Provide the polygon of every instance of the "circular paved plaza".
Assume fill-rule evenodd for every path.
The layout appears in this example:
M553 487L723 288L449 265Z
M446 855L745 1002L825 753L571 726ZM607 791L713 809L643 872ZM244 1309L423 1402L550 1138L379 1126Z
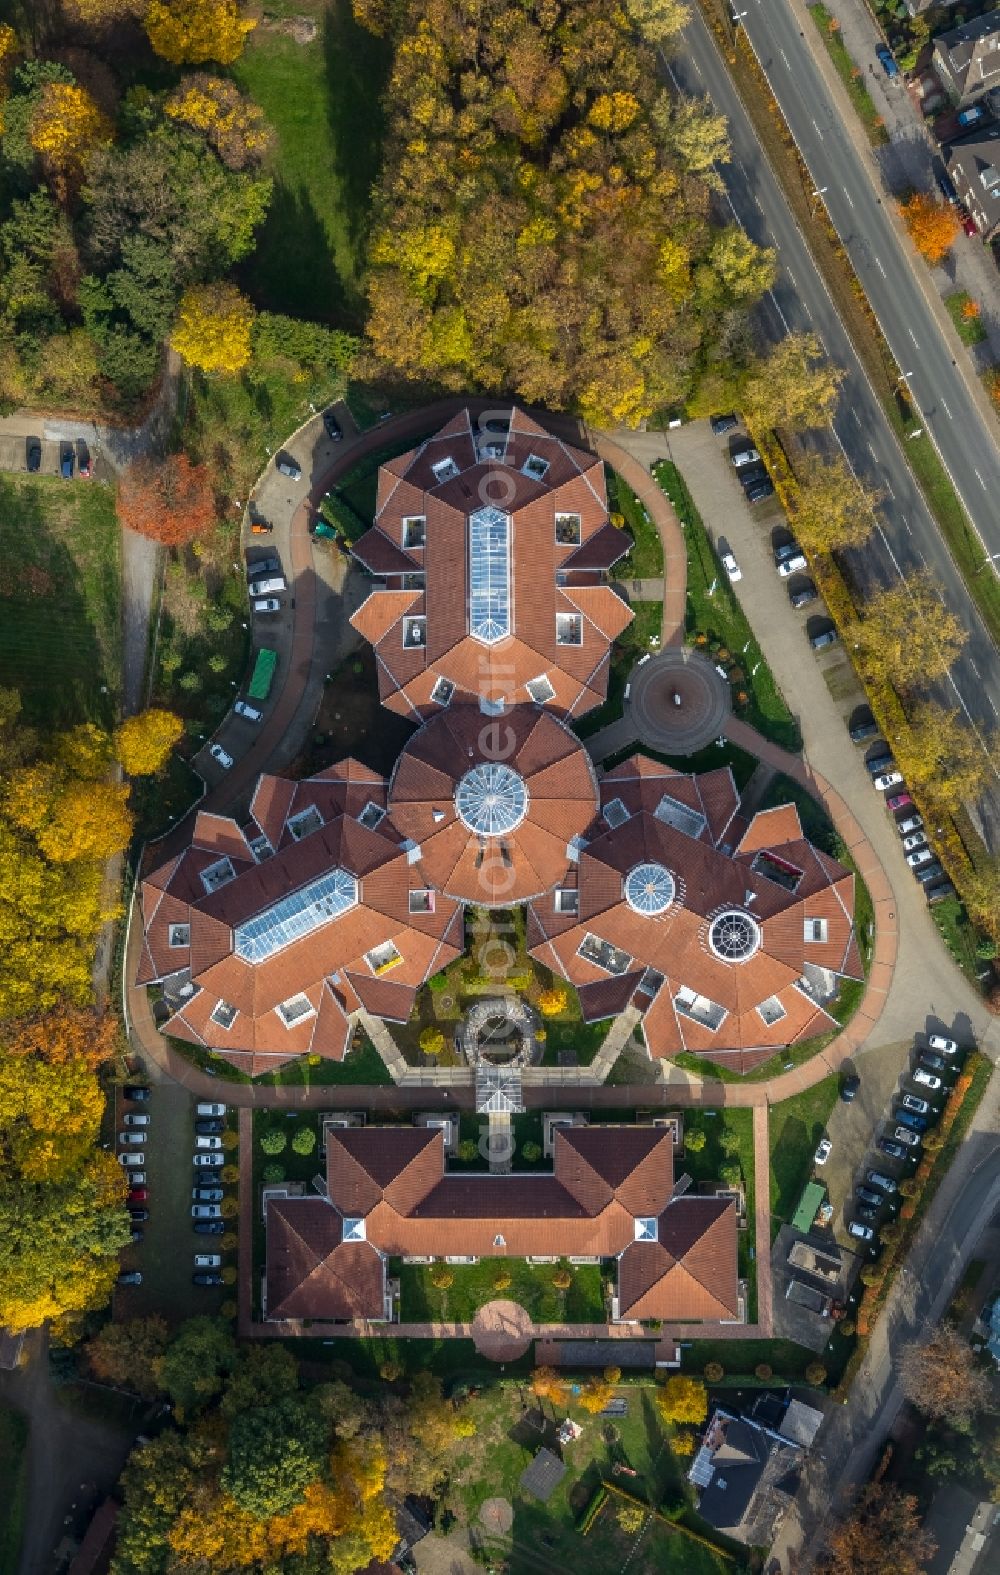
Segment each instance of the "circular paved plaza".
M514 1361L527 1352L532 1342L534 1325L527 1311L519 1304L510 1300L497 1299L484 1304L475 1315L471 1331L476 1350L483 1356L497 1362Z
M630 679L629 714L641 742L666 754L685 755L696 753L719 736L731 708L730 683L708 658L691 649L674 647L650 657L634 670Z

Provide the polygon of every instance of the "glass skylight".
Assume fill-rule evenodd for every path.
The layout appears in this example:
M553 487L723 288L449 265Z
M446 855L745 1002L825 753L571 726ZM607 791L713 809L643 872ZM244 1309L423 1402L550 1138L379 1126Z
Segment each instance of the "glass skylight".
M512 831L524 819L528 805L528 790L521 776L506 764L492 762L483 762L469 770L458 783L455 794L455 808L462 822L471 831L482 836L493 836Z
M676 888L674 877L668 869L657 863L649 862L636 865L626 877L624 888L625 899L632 910L644 915L652 916L664 913L673 901Z
M468 529L469 549L469 626L471 635L485 644L495 643L510 633L510 517L490 504L469 515Z
M716 956L722 960L732 962L744 962L756 952L761 942L760 928L753 916L741 910L727 910L713 920L709 932L709 945Z
M334 869L317 878L248 919L234 930L234 952L251 964L264 961L282 949L342 915L358 902L358 888L354 876L342 869Z

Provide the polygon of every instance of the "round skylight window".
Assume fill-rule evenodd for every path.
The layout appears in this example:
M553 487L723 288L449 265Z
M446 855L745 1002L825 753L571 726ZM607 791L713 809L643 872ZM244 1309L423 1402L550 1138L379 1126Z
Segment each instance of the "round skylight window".
M657 863L650 862L636 865L626 877L624 888L625 899L633 910L643 915L654 916L665 912L674 899L676 888L675 878L668 869Z
M514 830L524 819L528 805L528 790L522 777L506 764L492 762L483 762L469 770L460 780L455 792L456 810L465 827L481 836L497 836Z
M725 962L742 962L748 960L758 949L761 943L761 932L759 924L753 916L743 910L729 910L720 914L712 921L709 931L709 944L714 954Z

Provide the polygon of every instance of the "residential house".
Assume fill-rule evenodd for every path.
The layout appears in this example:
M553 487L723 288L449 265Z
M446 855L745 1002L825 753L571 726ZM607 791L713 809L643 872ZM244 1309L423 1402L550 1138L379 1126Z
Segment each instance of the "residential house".
M933 66L948 96L958 104L970 103L990 88L1000 84L1000 10L994 10L939 35L934 39Z
M1000 233L1000 126L995 124L969 134L950 144L944 154L946 167L956 189L959 199L965 206L984 240L991 241Z
M753 1418L734 1414L718 1406L710 1417L701 1446L687 1475L696 1490L699 1515L719 1532L750 1547L769 1547L798 1486L803 1447L798 1441Z

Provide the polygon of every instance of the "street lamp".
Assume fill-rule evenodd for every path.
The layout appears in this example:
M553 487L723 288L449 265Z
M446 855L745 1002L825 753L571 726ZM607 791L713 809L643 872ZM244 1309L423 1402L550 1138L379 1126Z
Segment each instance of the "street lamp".
M811 217L815 217L818 199L824 196L828 191L828 185L822 187L813 189L811 194L814 199L811 208Z
M987 566L993 565L995 573L997 572L996 567L997 563L1000 562L1000 552L996 553L988 554L976 572L978 574L982 572Z

